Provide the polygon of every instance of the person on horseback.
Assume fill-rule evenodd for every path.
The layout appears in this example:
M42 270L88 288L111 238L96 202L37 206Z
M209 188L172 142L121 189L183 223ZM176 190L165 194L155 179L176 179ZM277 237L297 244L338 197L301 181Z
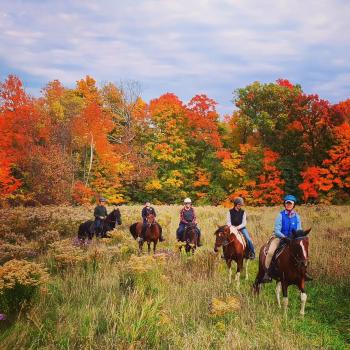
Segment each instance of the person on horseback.
M102 197L100 197L99 200L99 204L95 207L94 211L94 215L95 219L94 222L94 231L96 235L101 234L103 224L103 220L105 220L108 214L107 211L106 206L105 208L106 199Z
M148 223L147 220L147 216L151 214L155 216L153 217L156 218L156 213L154 208L150 206L152 205L151 204L148 200L146 203L145 201L145 205L142 210L141 214L143 222L141 233L141 235L139 238L139 240L140 242L145 240L145 235L147 228ZM160 234L159 241L162 242L165 240L162 235L162 231L161 229Z
M198 237L197 241L197 245L199 246L203 245L200 243L201 233L201 232L197 224L194 208L192 207L192 203L190 198L186 198L184 201L184 206L180 213L180 221L179 226L176 233L178 242L179 241L183 241L186 227L190 224L195 224L196 226L197 233Z
M292 235L293 231L302 230L301 220L300 216L296 213L295 208L297 200L294 195L289 194L284 197L284 209L278 215L275 220L274 227L274 237L271 241L268 249L266 258L265 263L266 272L263 278L263 282L270 282L271 278L269 274L270 272L270 266L275 252L279 246L283 241L290 240ZM312 280L312 278L308 275L306 275L306 280Z
M244 205L244 200L240 197L236 197L233 202L235 206L229 210L227 217L227 224L230 228L235 228L241 232L244 236L247 242L249 250L249 259L255 259L255 249L247 229L246 227L247 221L247 216L245 212L241 207Z

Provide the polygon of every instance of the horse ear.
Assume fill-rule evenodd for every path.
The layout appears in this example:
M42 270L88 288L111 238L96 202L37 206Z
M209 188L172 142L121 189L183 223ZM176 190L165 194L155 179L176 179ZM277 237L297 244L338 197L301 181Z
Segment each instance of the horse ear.
M310 227L309 229L308 229L304 231L304 235L306 236L310 233L311 229Z

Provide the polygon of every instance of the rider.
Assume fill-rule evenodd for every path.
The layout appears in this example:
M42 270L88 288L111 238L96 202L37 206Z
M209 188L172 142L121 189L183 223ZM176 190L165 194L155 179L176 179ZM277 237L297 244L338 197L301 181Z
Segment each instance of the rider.
M270 243L265 261L265 265L266 271L262 281L267 282L272 281L269 274L269 270L272 259L275 252L278 247L283 239L290 239L293 231L302 230L301 219L294 209L297 201L296 196L289 194L284 197L284 208L278 215L275 220L274 229L274 237ZM306 280L311 280L312 278L308 275L306 275Z
M201 236L201 232L197 224L194 208L192 207L192 203L190 198L186 198L184 201L184 206L180 213L180 221L179 226L176 233L178 241L182 241L184 236L184 233L185 229L188 224L192 223L196 225L196 230L198 235L197 244L199 246L201 246L200 240Z
M151 214L155 216L153 217L156 218L156 213L154 208L152 206L151 208L151 203L148 201L146 201L141 213L142 218L143 222L140 239L140 241L144 241L145 239L145 235L147 228L147 224L148 224L147 220L147 216ZM165 240L162 235L162 230L160 230L160 234L159 241L161 242Z
M233 227L237 229L238 230L240 230L246 239L250 253L249 254L249 259L255 259L255 253L254 246L250 237L248 231L246 227L247 221L247 217L245 211L241 208L244 204L244 200L240 197L238 197L234 199L233 204L234 202L234 206L233 208L229 210L227 217L227 224L230 228L230 232Z
M106 219L107 215L107 210L105 206L106 200L105 198L101 197L99 199L99 204L95 207L94 212L94 218L95 216L94 225L94 230L96 234L100 231L101 233L102 228L102 224L104 219Z

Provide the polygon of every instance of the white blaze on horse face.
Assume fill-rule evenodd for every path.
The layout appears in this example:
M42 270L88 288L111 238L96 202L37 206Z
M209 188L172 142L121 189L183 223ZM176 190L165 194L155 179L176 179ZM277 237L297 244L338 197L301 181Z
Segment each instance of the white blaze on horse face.
M307 253L303 242L301 239L300 244L302 248L304 258L307 259L308 258Z

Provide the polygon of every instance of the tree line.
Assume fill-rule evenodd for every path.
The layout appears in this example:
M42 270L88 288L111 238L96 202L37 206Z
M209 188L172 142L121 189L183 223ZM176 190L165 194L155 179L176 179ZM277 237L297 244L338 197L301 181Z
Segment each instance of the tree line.
M10 74L0 85L0 205L28 205L69 203L82 204L92 203L99 195L105 196L111 204L151 201L155 203L177 203L188 195L198 204L226 204L238 195L244 197L249 205L271 205L279 203L284 193L294 193L302 202L347 204L350 200L350 99L334 104L313 94L306 94L300 86L281 79L271 83L255 82L233 92L233 114L221 117L216 110L217 103L205 95L195 95L187 104L171 93L167 93L146 103L142 98L138 84L132 82L120 84L106 83L99 87L90 75L78 81L73 89L65 87L57 80L48 83L42 90L40 97L35 98L27 94L20 79Z

